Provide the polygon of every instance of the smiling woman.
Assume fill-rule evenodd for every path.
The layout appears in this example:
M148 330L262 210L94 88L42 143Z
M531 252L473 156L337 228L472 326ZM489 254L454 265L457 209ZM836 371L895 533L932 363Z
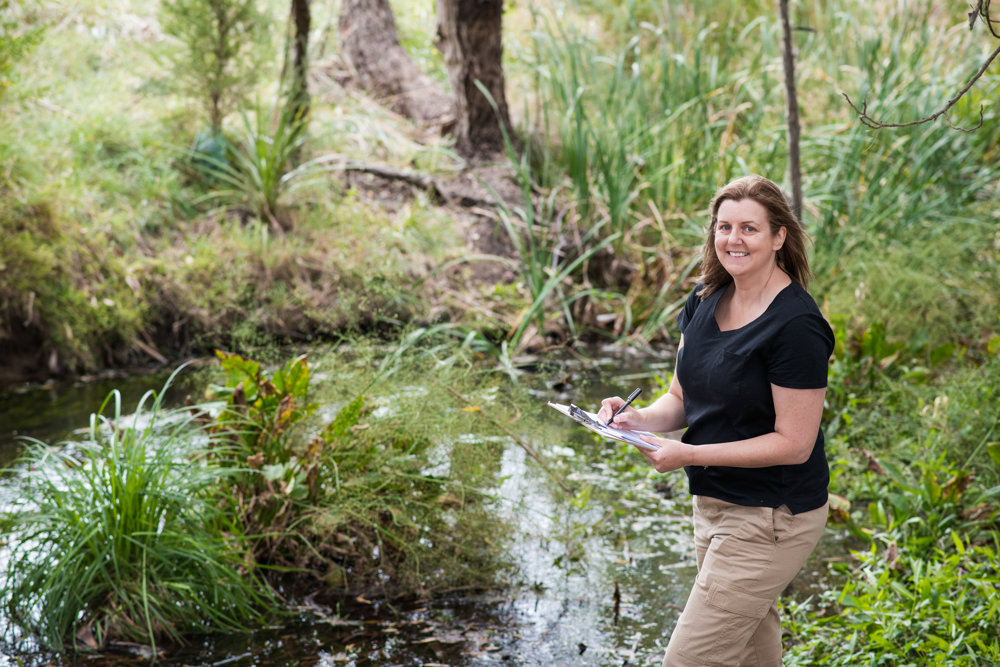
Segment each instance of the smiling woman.
M686 468L692 495L698 577L670 639L663 665L781 665L782 646L777 599L817 545L826 523L828 472L820 423L827 381L827 362L834 345L833 332L804 287L809 272L804 251L805 234L778 185L758 176L747 176L725 186L715 195L704 251L701 282L690 294L678 321L682 335L675 373L667 392L643 409L626 408L619 397L604 399L598 417L620 428L667 432L687 427L681 439L643 437L660 449L640 451L659 473ZM717 628L727 628L721 643Z

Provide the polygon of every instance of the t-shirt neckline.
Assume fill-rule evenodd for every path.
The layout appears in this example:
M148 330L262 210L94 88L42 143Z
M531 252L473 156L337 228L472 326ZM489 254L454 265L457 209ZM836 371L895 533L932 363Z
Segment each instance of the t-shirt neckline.
M732 283L732 281L728 282L723 289L717 291L718 296L715 298L710 316L711 320L716 332L721 335L726 335L736 333L744 330L761 320L765 317L784 292L797 283L792 279L789 284L784 287L775 295L762 313L749 322L738 328L722 330L715 315L716 309L721 297Z

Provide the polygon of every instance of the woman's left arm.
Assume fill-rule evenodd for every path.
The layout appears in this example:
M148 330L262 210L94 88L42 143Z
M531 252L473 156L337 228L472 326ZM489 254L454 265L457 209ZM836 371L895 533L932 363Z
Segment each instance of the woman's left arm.
M811 454L819 431L826 389L792 389L771 384L775 415L775 424L773 432L749 439L715 444L691 445L676 440L654 437L643 437L646 441L659 446L658 450L639 449L660 473L688 465L703 466L724 466L752 468L805 463Z

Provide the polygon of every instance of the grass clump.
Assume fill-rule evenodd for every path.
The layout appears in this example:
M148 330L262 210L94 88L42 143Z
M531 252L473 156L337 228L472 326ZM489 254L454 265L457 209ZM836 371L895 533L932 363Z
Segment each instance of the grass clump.
M123 641L151 645L203 632L241 629L260 622L275 600L248 565L246 544L240 539L239 527L213 503L213 491L220 483L220 472L203 457L204 435L189 412L164 409L162 391L146 393L131 418L122 415L120 395L114 391L92 418L88 441L64 444L54 448L33 441L17 467L7 471L17 492L12 506L5 511L2 526L11 547L0 592L9 624L53 650L107 648ZM103 415L110 402L111 415Z

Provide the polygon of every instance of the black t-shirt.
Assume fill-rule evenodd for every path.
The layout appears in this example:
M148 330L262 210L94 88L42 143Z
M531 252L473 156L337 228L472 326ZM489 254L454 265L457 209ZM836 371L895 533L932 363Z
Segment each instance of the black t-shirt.
M696 445L744 440L775 431L775 414L771 384L794 389L822 388L827 386L828 361L834 347L834 333L810 295L795 280L778 294L762 315L742 328L721 332L715 317L716 305L726 288L719 289L702 301L697 295L701 284L690 294L678 320L685 341L677 359L677 375L683 391L685 415L688 426L681 440ZM820 429L810 458L803 464L754 468L686 466L691 494L709 496L739 505L777 507L785 503L794 514L818 508L826 502L829 472L825 454L823 433Z

